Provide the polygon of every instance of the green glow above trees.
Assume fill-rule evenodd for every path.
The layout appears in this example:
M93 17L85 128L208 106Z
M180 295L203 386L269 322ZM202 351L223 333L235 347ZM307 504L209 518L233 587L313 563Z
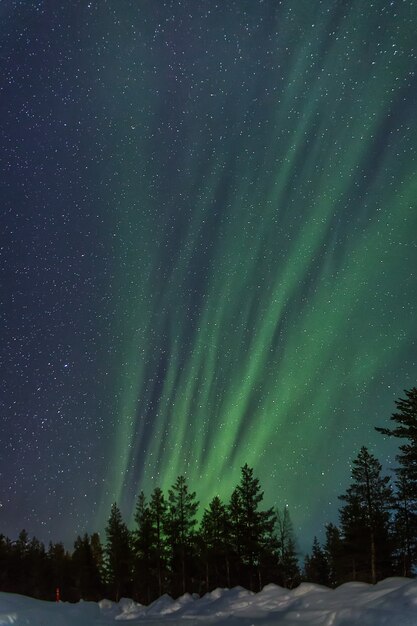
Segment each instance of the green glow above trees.
M241 14L234 22L225 7L203 20L197 7L178 46L178 57L165 52L161 33L152 44L152 8L143 7L144 15L118 9L127 33L115 64L123 68L140 61L131 52L131 23L141 34L140 71L129 66L136 78L129 97L122 98L116 70L105 77L109 89L100 98L116 111L108 169L119 173L111 181L112 194L105 199L115 269L107 287L113 311L112 348L109 358L109 417L116 441L109 454L107 485L98 516L102 522L111 501L132 502L132 493L168 488L179 474L185 475L205 506L214 495L229 497L243 463L254 466L273 505L289 503L297 529L303 517L318 520L335 496L346 480L346 464L362 444L383 446L371 429L399 391L417 372L409 347L416 346L415 309L417 298L415 231L417 226L415 87L412 82L414 31L410 26L412 3L401 3L385 12L365 3L311 5L307 0L272 10L271 3L254 3L248 10L247 36ZM238 41L242 58L230 53L229 40Z

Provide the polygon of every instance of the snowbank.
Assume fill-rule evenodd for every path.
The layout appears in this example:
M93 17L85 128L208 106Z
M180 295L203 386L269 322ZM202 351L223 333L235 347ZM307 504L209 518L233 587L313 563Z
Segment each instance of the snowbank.
M201 597L187 594L175 600L166 594L147 607L124 598L117 604L105 599L98 603L82 602L75 604L43 602L14 594L0 593L0 625L11 624L19 626L104 626L127 620L130 625L153 626L161 625L172 626L294 626L298 625L323 626L417 626L417 581L403 578L389 578L374 586L362 583L347 583L334 590L318 585L306 583L291 591L271 584L256 594L240 587L229 589L218 589Z

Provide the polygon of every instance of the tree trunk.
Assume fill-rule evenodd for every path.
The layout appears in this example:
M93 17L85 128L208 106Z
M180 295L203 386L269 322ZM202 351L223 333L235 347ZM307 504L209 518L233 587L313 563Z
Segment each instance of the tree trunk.
M226 556L226 565L227 581L227 585L230 590L231 587L230 568L230 564L228 556Z
M375 539L374 532L375 531L371 530L371 580L372 584L376 584L377 575L376 574L376 558Z
M186 582L185 563L185 550L184 546L182 546L181 553L181 558L182 564L181 562L182 570L182 591L184 595L186 591Z
M410 523L408 507L408 502L406 496L404 498L404 512L405 526L406 544L406 548L404 558L403 576L408 577L411 575L411 564L412 560L411 555L411 540Z
M162 585L161 566L161 559L159 554L158 556L158 586L159 598L162 594Z

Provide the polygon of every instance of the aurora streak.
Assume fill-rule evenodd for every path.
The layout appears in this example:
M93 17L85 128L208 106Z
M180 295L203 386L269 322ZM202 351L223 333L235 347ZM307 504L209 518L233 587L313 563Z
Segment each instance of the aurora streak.
M95 324L95 333L84 349L92 355L87 375L76 368L63 396L84 377L99 400L90 402L90 413L80 423L80 440L100 422L96 441L100 459L95 470L80 471L79 493L74 491L71 507L82 510L79 523L102 528L114 500L130 516L137 492L160 486L166 491L179 474L185 474L204 507L216 493L226 500L239 478L239 468L247 461L261 481L268 505L289 505L298 534L311 538L337 511L337 498L349 480L349 460L366 444L389 466L396 450L372 429L388 418L401 391L417 383L417 309L417 161L416 2L313 1L171 2L109 0L57 10L47 24L69 24L76 38L63 71L69 85L75 85L75 63L80 79L76 108L69 122L72 142L78 120L84 128L76 156L89 167L82 184L88 191L88 209L97 221L80 224L80 235L93 232L94 267L83 270L92 276L91 312L78 323ZM67 418L77 421L75 405Z

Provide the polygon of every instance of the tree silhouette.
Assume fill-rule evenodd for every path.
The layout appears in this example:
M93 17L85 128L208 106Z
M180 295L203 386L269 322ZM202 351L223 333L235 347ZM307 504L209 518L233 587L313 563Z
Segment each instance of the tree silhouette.
M72 567L74 574L75 582L81 598L87 600L99 600L102 593L101 576L99 566L96 560L89 535L86 532L83 537L78 536L74 544L74 549L72 555Z
M397 555L399 561L400 573L407 576L411 575L412 569L417 563L417 387L404 391L406 397L395 401L396 410L389 419L396 424L393 428L376 427L377 431L386 436L395 437L406 442L399 446L400 453L396 457L399 464L395 471L396 475L397 496L395 522L395 528Z
M374 583L384 575L391 567L392 546L390 535L390 513L393 503L392 491L389 484L389 477L381 476L382 467L379 461L370 453L366 447L362 447L357 457L353 462L352 473L353 481L344 495L339 497L345 504L340 512L342 532L346 548L349 552L352 560L352 579L368 579Z
M198 509L198 505L195 492L189 491L187 482L185 476L179 476L174 484L168 493L168 506L167 515L165 519L165 525L166 533L171 552L171 568L173 576L173 583L174 595L178 592L185 593L190 573L195 547L194 541L195 537L196 515Z
M324 550L328 564L329 572L329 586L336 587L345 581L345 573L347 569L345 561L346 554L344 549L344 545L341 537L341 533L338 527L331 523L326 525L326 530Z
M263 492L260 485L259 479L254 477L252 468L245 464L241 469L241 479L233 493L229 508L231 519L231 527L233 534L233 539L240 560L243 564L248 575L248 585L253 590L255 586L255 577L257 581L257 588L261 588L263 584L261 573L261 565L265 550L267 550L273 541L273 535L275 520L275 514L273 508L260 511L259 506L263 499Z
M122 518L121 512L115 502L111 508L110 516L105 530L106 534L105 559L106 569L106 577L109 588L117 602L122 595L130 595L131 588L132 555L131 548L130 533Z
M158 589L158 595L161 596L163 592L167 571L167 552L166 541L163 528L166 524L167 506L163 492L159 487L156 487L151 496L149 509L154 532L156 568L156 573Z
M314 539L311 554L305 557L304 571L305 577L308 581L323 585L329 585L329 566L325 551L321 547L316 536Z
M295 536L292 523L287 505L282 512L276 510L276 521L279 567L279 580L280 584L291 589L298 584L300 579L300 572L297 558Z
M200 534L202 541L204 559L205 563L205 586L207 591L214 588L226 585L230 587L230 575L229 552L228 544L230 524L227 509L218 496L214 496L207 509L205 509L201 523Z

